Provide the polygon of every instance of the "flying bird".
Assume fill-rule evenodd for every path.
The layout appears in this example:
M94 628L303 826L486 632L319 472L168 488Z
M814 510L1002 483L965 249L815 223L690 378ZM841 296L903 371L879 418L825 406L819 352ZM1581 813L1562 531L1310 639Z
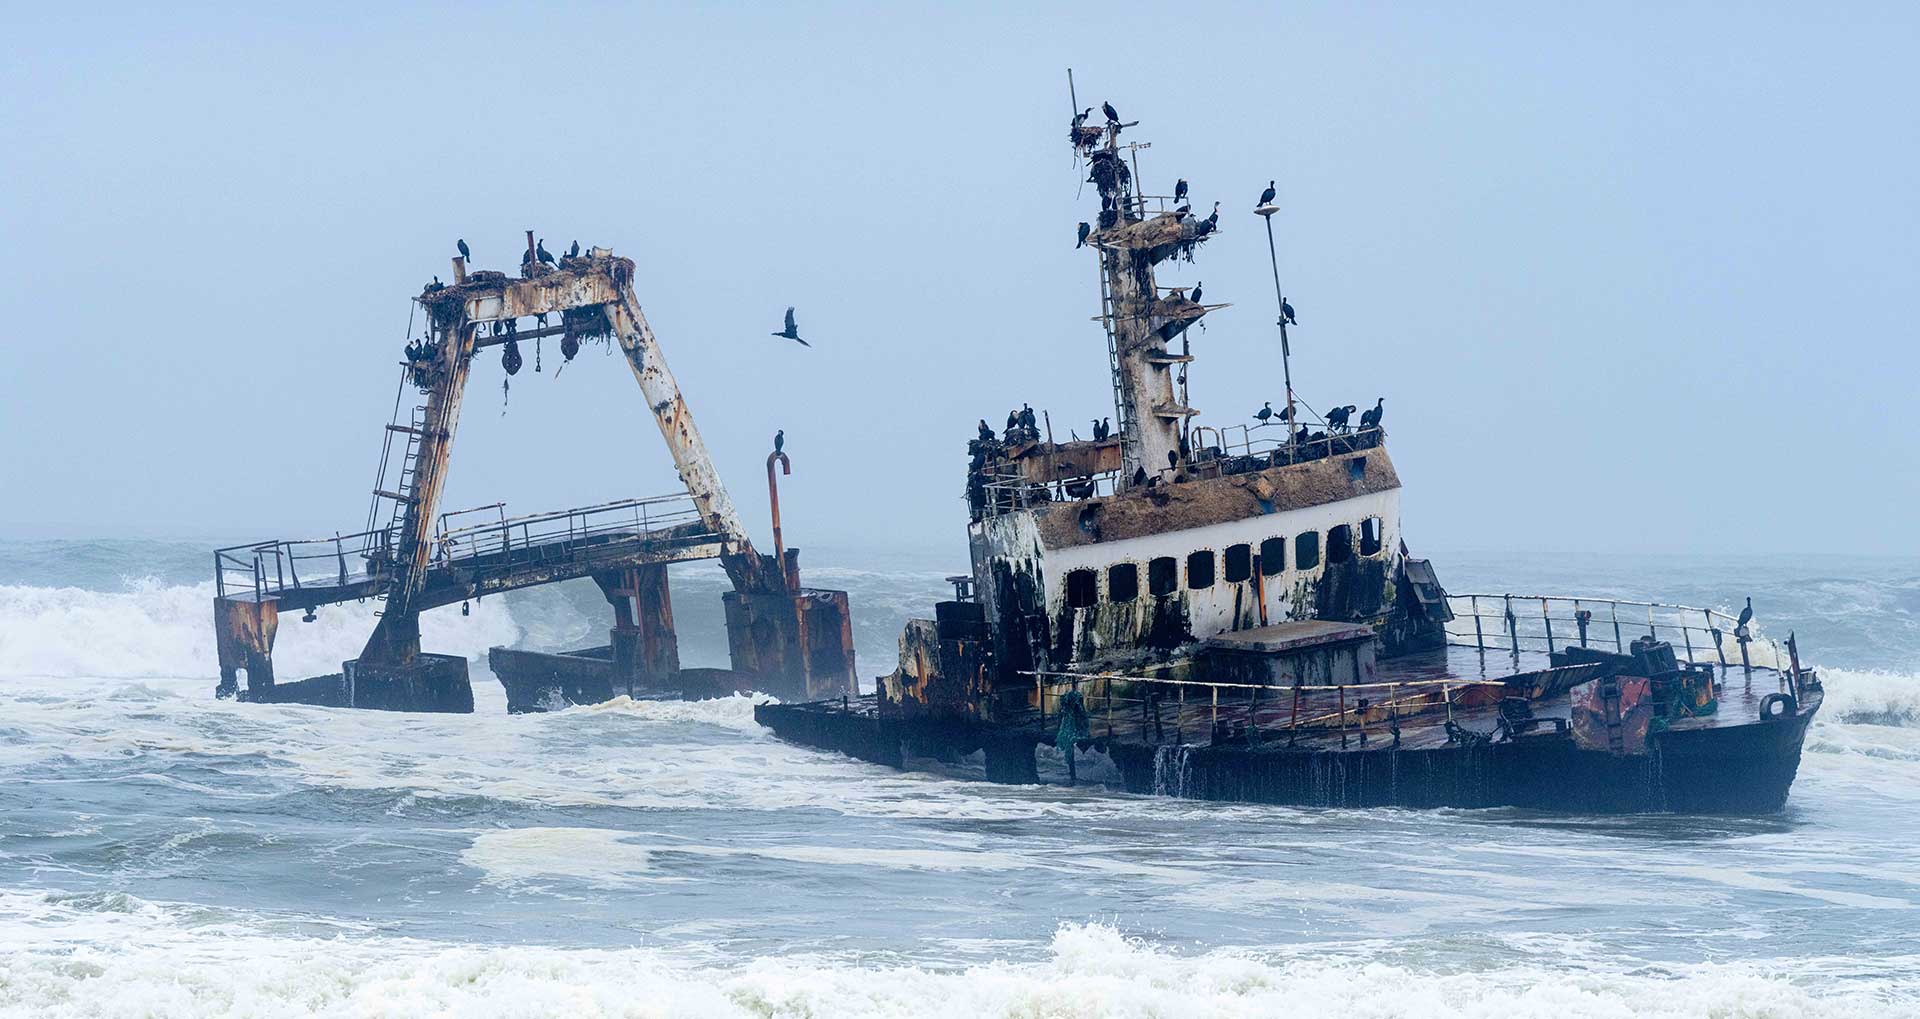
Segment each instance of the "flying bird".
M1265 206L1272 203L1277 193L1274 180L1270 180L1269 184L1262 193L1258 205Z
M463 239L457 239L457 248L462 258L471 261L471 256L469 246Z
M1110 102L1103 102L1102 107L1103 111L1108 122L1112 123L1116 123L1121 119Z
M1078 225L1078 241L1076 245L1076 249L1084 247L1092 229L1089 224L1081 221Z
M783 331L774 332L770 335L798 341L801 345L811 347L810 343L798 335L794 312L794 308L790 306L786 311Z
M1175 193L1174 197L1177 202L1184 200L1188 195L1189 187L1188 180L1181 178L1176 181Z

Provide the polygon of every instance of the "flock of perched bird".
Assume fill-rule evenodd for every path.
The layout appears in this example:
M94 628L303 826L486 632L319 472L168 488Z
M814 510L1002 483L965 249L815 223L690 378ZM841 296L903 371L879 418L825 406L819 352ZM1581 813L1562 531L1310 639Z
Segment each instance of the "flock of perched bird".
M1355 405L1343 405L1329 409L1324 417L1329 434L1340 434L1351 430L1350 422L1352 413L1359 408ZM1251 415L1263 425L1269 425L1276 421L1286 425L1293 417L1292 407L1275 412L1269 401L1263 403L1263 407ZM1384 410L1384 397L1377 399L1375 407L1361 413L1359 427L1362 431L1378 427L1382 421Z
M557 267L557 259L544 248L544 238L539 238L533 249L523 253L520 263L523 267L535 263ZM798 334L794 307L790 306L786 311L782 330L771 332L772 336L794 340L804 346L811 347L810 343ZM470 264L472 260L471 250L464 238L459 238L455 244L462 259ZM574 258L580 255L581 247L576 238L563 257ZM429 289L444 289L436 276Z

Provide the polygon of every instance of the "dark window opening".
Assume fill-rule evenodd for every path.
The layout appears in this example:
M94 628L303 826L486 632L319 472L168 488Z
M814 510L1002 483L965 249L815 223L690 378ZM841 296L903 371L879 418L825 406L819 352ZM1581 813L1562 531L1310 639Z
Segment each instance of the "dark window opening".
M1294 560L1296 569L1303 570L1313 569L1319 565L1320 557L1319 536L1317 532L1306 532L1296 536Z
M1348 561L1352 556L1353 549L1350 525L1342 524L1331 527L1327 533L1326 560L1329 565L1335 565Z
M1357 481L1366 477L1366 456L1356 456L1348 461L1349 479Z
M1116 603L1132 602L1138 595L1138 571L1135 563L1121 563L1110 566L1108 570L1108 586L1109 600Z
M1210 550L1203 550L1189 554L1187 561L1187 570L1188 574L1187 585L1189 589L1203 589L1213 586L1215 578L1215 564L1214 553Z
M1178 589L1177 562L1171 557L1159 557L1149 561L1148 578L1149 592L1155 596L1172 594Z
M1381 523L1380 518L1368 518L1362 521L1359 553L1363 556L1374 556L1380 553L1382 548Z
M1252 572L1252 553L1251 546L1247 544L1237 544L1226 549L1224 553L1224 579L1230 583L1240 583L1250 579Z
M1263 540L1260 551L1261 571L1264 576L1276 576L1285 570L1285 554L1286 540L1280 536Z
M1075 609L1092 607L1097 601L1097 573L1091 569L1075 569L1066 574L1065 592L1067 605Z

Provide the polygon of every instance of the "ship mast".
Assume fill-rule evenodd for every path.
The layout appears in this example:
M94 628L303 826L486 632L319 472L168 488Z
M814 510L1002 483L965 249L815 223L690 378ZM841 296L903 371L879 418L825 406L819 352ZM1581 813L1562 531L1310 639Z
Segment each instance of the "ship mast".
M1130 158L1143 143L1120 144L1120 131L1135 124L1109 121L1103 129L1075 125L1074 145L1088 159L1089 179L1097 185L1103 202L1097 230L1087 241L1099 257L1102 292L1101 320L1107 336L1123 467L1119 487L1128 487L1140 467L1152 476L1183 456L1186 420L1198 412L1185 405L1176 387L1175 368L1193 360L1189 354L1171 354L1166 345L1206 312L1200 305L1180 299L1162 300L1153 267L1204 239L1213 227L1197 231L1195 218L1165 211L1165 197L1141 195ZM1162 208L1149 215L1148 201L1157 201Z

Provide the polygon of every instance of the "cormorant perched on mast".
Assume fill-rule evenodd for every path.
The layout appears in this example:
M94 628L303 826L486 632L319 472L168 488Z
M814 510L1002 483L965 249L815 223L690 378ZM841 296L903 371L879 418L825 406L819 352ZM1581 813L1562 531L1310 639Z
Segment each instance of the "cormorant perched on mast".
M1076 249L1084 247L1092 229L1088 223L1083 221L1078 224L1078 240L1076 244Z
M471 263L471 256L469 247L463 239L457 239L457 248L462 258Z
M1294 310L1290 303L1282 300L1282 315L1285 322L1292 325L1297 325Z
M1176 181L1175 193L1174 198L1176 202L1184 200L1188 196L1189 187L1188 180L1181 178Z
M1258 205L1261 206L1266 206L1272 203L1276 195L1276 180L1270 180L1269 184L1262 193Z
M1257 419L1263 423L1267 423L1273 416L1273 412L1270 401L1265 401L1262 408L1253 415Z
M1107 120L1111 124L1118 124L1120 118L1117 112L1110 102L1103 102L1102 106L1103 112Z
M783 451L784 443L784 429L776 430L774 438L774 452L779 453Z

